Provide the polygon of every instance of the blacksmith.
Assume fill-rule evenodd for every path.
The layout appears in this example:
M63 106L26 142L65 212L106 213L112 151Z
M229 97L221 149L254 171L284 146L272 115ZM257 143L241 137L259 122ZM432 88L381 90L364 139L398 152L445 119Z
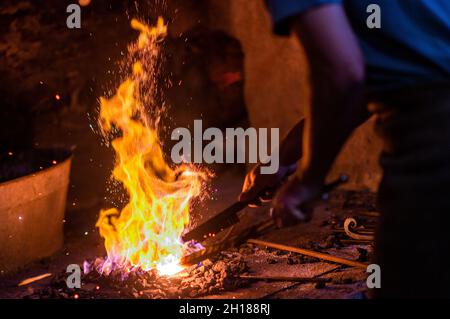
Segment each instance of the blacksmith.
M342 146L354 129L367 119L370 112L377 117L376 128L384 143L380 162L383 169L383 178L379 188L380 221L376 237L374 263L381 265L381 289L375 289L375 298L450 297L450 46L450 0L267 0L277 34L296 34L304 48L310 65L312 93L311 107L304 123L299 123L291 132L280 148L280 171L274 175L261 175L256 168L247 175L241 199L253 198L261 189L272 186L290 174L295 173L278 191L273 201L272 217L281 225L308 220L310 216L299 207L319 194L329 169ZM299 166L295 165L300 156Z

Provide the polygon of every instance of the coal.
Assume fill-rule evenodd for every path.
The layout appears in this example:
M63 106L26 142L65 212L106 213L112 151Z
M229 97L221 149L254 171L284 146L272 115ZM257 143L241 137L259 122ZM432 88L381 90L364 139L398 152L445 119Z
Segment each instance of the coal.
M368 261L369 257L368 249L367 251L366 249L359 247L357 247L358 255L357 261L364 262Z
M339 248L343 246L341 242L339 237L334 234L332 234L327 237L323 245L320 246L324 249L333 248Z
M315 283L315 288L318 289L322 289L326 287L326 283L322 281L318 281L320 282Z
M181 281L179 288L183 293L181 294L188 293L190 297L196 297L208 294L213 294L222 291L235 289L243 286L247 284L247 282L239 278L240 275L248 271L248 267L241 254L234 252L226 252L221 254L218 260L213 261L208 259L201 263L190 271L187 277Z
M232 251L224 252L214 259L207 259L197 265L187 268L181 276L160 276L156 270L145 271L139 268L132 268L125 271L117 265L109 265L113 271L101 270L105 262L104 257L85 261L83 265L82 286L78 289L68 289L66 283L67 274L65 271L56 275L48 287L38 290L27 290L22 297L33 299L41 298L45 299L52 298L65 299L74 298L78 299L107 298L159 299L166 298L194 298L236 289L248 285L248 281L239 277L248 273L248 267L241 254L234 250Z
M1 152L0 155L0 183L38 172L42 170L53 166L55 161L58 163L63 161L69 157L71 153L67 150L54 148L56 149L35 149L24 151L18 151L5 153ZM48 257L45 262L49 261Z
M299 258L288 257L287 260L287 264L290 265L300 264L301 263L301 259Z
M353 278L349 277L335 277L337 278L333 278L332 281L333 284L350 284L354 283L354 282Z

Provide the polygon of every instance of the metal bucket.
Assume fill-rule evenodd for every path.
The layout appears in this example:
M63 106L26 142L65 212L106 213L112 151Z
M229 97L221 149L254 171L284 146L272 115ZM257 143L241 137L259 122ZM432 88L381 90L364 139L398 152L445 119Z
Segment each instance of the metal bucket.
M0 183L0 275L13 271L31 262L51 255L61 248L63 244L63 227L71 161L71 152L64 150L42 150L35 150L29 154L33 157L34 165L41 165L35 172ZM11 152L9 156L15 156Z

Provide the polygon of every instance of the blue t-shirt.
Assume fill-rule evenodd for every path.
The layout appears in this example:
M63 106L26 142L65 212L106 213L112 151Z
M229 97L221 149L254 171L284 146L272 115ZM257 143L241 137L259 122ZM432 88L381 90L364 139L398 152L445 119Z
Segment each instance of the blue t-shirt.
M377 91L398 88L413 85L420 85L437 82L450 83L450 0L266 0L273 19L275 32L279 34L288 34L290 30L290 22L291 18L313 7L326 4L336 4L343 5L350 22L358 38L365 57L366 63L367 82L369 89ZM381 28L369 28L366 21L371 12L367 13L367 7L371 4L378 4L381 10Z

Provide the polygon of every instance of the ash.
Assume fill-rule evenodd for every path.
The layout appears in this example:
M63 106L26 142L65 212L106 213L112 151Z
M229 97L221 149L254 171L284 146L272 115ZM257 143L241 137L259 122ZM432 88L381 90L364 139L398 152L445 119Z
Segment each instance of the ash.
M66 272L62 272L55 277L49 286L41 290L35 291L26 298L60 298L64 299L71 298L79 299L126 298L159 299L168 298L172 299L185 298L195 298L236 289L248 285L247 281L239 277L247 273L248 267L241 254L236 252L223 252L214 259L207 259L197 265L189 267L180 274L173 276L159 276L156 270L146 271L139 268L134 268L127 273L117 267L107 274L98 270L105 261L105 258L97 258L92 261L85 261L83 266L82 285L80 289L71 289L67 288L66 280L68 275Z

